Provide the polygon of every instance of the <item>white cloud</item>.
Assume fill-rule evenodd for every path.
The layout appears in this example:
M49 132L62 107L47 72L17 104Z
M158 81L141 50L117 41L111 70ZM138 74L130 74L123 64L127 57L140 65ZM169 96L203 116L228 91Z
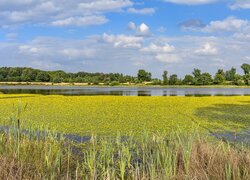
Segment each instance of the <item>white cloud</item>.
M33 2L35 0L2 0L0 1L0 5L4 6L2 5L7 5L12 4L10 5L15 4L28 4Z
M107 42L112 43L116 48L120 47L125 48L140 48L142 45L144 39L141 37L132 36L122 35L109 35L105 33L103 35L103 40Z
M151 36L150 38L121 34L114 35L112 34L105 34L87 37L80 39L59 38L45 37L39 37L23 42L14 42L12 41L0 42L0 62L2 66L30 66L36 68L40 68L48 70L59 69L65 70L71 72L79 71L100 72L120 72L126 74L136 74L139 67L145 68L152 72L154 76L161 77L162 72L165 68L171 73L176 73L181 77L185 74L191 73L194 67L214 74L217 68L229 69L233 66L240 70L241 64L248 62L249 58L250 41L246 39L240 39L230 34L229 36L220 36L216 37L212 36L181 36L175 37Z
M171 45L167 44L160 46L161 45L157 45L153 43L150 44L150 45L141 49L141 51L146 52L162 53L169 53L174 51L175 49L175 47Z
M177 63L181 61L181 58L176 54L158 54L157 56L156 54L156 59L159 61L166 63Z
M43 51L42 50L42 49L32 46L26 45L22 45L20 46L19 47L19 52L21 53L32 54L36 54Z
M50 24L52 25L55 26L85 26L96 25L105 24L109 20L105 18L107 17L102 16L86 16L82 17L72 17L61 20L54 21Z
M250 0L236 0L235 2L230 5L230 7L232 10L241 9L250 9Z
M210 43L205 43L201 48L196 50L195 53L199 55L206 55L204 56L209 55L217 55L218 53L218 51L216 47L214 47L214 45Z
M153 15L155 13L155 9L153 8L144 8L140 9L130 8L127 10L129 13L135 14L148 15Z
M235 33L233 36L236 38L243 40L249 40L250 42L250 32L242 32L238 33Z
M9 0L11 1L4 0L0 0L0 17L1 19L0 26L8 26L22 24L26 23L33 24L43 24L47 25L56 24L69 24L70 26L75 25L79 26L79 25L83 24L83 26L101 24L100 21L104 23L108 21L107 20L104 13L113 12L122 12L123 8L128 8L133 6L133 2L130 0L94 0L90 1L88 0L84 1L80 0L22 0ZM87 23L81 22L90 17L98 17L98 22Z
M74 58L89 57L94 57L96 53L97 52L93 49L83 48L85 49L73 48L65 48L67 49L63 49L61 52L61 53L69 58Z
M174 3L179 4L194 5L206 4L211 3L218 1L220 0L163 0L166 2Z
M91 2L82 2L78 4L79 9L92 13L93 11L96 12L111 11L115 11L119 10L124 7L128 7L133 5L133 3L129 0L94 0Z
M176 63L181 61L181 59L180 55L176 52L174 51L176 50L175 47L166 43L162 45L153 43L152 43L148 46L144 47L140 49L141 52L146 53L152 54L155 60L162 62L169 63Z
M229 17L223 20L213 21L208 24L203 30L207 32L223 32L227 31L232 32L239 31L248 26L249 26L249 21L241 19L238 19L234 17Z
M128 27L131 31L132 30L136 31L137 35L140 36L149 36L150 34L150 27L144 23L141 23L141 24L137 26L134 22L130 22L128 23Z
M149 32L149 26L148 26L144 23L142 23L138 28L138 32L142 34L148 34Z

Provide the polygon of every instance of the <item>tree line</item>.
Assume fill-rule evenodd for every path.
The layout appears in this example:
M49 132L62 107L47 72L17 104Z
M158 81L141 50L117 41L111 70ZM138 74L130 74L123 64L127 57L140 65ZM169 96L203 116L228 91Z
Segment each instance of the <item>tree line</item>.
M152 73L148 72L143 69L138 70L137 76L124 75L121 73L93 73L83 72L71 73L67 73L61 70L55 71L44 71L42 70L24 67L0 67L0 82L46 82L59 83L63 82L68 83L87 83L91 85L97 85L101 83L105 85L118 85L122 83L135 83L135 84L147 82L148 84L157 85L197 85L195 86L204 85L250 85L250 64L242 64L241 68L245 74L241 75L236 72L236 68L232 67L230 70L224 71L223 69L219 69L214 76L207 72L203 72L199 69L194 69L192 74L188 74L182 79L178 78L177 74L168 75L168 71L164 71L162 75L162 79L152 78Z
M37 69L30 68L24 67L1 67L0 70L0 82L48 82L59 83L63 82L68 83L87 83L92 84L107 83L105 84L114 83L118 83L135 82L135 77L127 75L124 75L120 73L93 73L83 72L71 73L67 73L61 70L55 71L45 71Z

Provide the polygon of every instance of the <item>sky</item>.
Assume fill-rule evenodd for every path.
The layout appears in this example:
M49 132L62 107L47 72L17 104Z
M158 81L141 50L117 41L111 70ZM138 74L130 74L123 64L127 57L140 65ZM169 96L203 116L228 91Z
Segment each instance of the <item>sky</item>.
M76 72L80 71L93 72L118 72L135 76L139 68L151 71L154 77L161 77L162 72L166 70L171 74L175 73L182 77L186 74L190 74L194 68L198 68L205 72L214 73L221 68L226 70L236 66L238 73L242 73L240 66L244 63L250 63L250 0L0 0L0 66L23 67L31 67L46 70L63 70L67 72Z

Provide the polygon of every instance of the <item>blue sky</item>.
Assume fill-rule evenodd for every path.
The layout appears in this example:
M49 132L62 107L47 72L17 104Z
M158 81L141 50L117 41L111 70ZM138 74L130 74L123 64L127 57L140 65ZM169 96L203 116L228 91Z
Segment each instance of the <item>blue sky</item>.
M250 63L250 0L0 0L0 66L27 66L47 70L61 69L70 72L82 71L95 72L118 72L135 75L138 69L142 68L151 71L155 77L160 77L163 70L167 70L171 73L176 73L181 76L190 73L193 68L199 68L203 71L213 73L219 68L230 69L233 65L241 73L240 67L241 63Z

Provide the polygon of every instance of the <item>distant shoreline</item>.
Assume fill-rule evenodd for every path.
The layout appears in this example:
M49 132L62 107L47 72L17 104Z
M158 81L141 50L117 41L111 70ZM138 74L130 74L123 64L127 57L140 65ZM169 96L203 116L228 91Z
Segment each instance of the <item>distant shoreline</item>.
M195 85L154 85L147 83L138 84L130 83L121 83L123 84L113 86L109 85L105 85L104 83L100 83L99 85L95 85L93 84L89 85L88 83L62 83L44 82L0 82L0 87L3 86L20 86L18 85L25 86L67 86L73 86L92 87L144 87L163 88L205 88L250 88L250 86L246 86L228 85L203 85L199 86Z

